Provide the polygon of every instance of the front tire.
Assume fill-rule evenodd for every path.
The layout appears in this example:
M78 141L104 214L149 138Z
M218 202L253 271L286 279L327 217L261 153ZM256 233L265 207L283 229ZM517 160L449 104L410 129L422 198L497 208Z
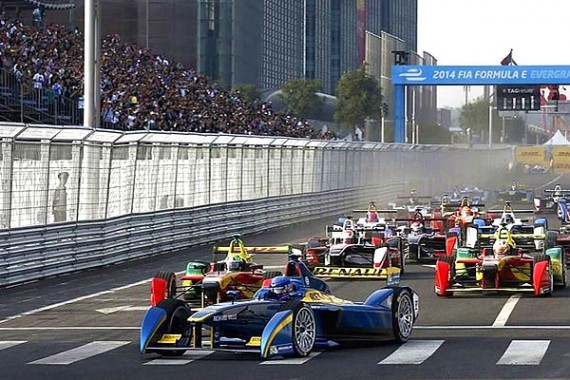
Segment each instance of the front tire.
M394 337L396 341L402 343L408 341L412 334L414 321L414 307L412 294L407 288L397 288L393 295L392 312L392 321Z
M295 356L300 357L306 357L311 353L315 345L317 332L316 321L313 311L308 304L300 303L294 310L292 326L293 332L293 347L295 352Z
M191 326L187 321L192 314L192 312L188 306L182 301L177 299L166 299L157 305L157 307L164 309L167 315L165 323L160 326L155 335L155 336L160 337L164 334L178 334L182 336L176 341L174 347L190 347L192 336L192 330ZM184 354L185 350L161 350L156 352L165 356L180 356ZM157 346L161 346L158 342Z

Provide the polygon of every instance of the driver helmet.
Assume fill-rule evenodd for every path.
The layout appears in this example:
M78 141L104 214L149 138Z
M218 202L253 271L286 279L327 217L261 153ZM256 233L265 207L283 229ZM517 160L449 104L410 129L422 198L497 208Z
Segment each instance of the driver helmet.
M507 240L503 239L497 239L493 245L493 251L495 255L505 255L509 252L511 247Z
M514 223L514 220L511 214L505 214L503 217L502 223L506 224L510 224Z
M349 229L354 229L355 227L355 222L353 221L351 216L347 216L344 222L343 223L343 228L344 230Z
M236 272L240 270L241 270L241 262L239 261L233 260L228 263L228 270L232 272Z
M421 232L422 228L422 223L420 221L416 221L412 223L411 228L412 232L418 233Z
M556 185L554 191L555 189L554 195L557 196L561 196L562 194L562 189L560 185L558 184Z
M449 194L445 194L442 196L441 203L445 205L445 204L449 204L450 203L450 199L448 195Z
M514 179L511 185L511 190L513 190L513 191L517 189L517 184L515 180Z
M277 276L271 280L270 289L277 297L279 299L290 297L290 295L293 290L293 285L290 278L287 276Z

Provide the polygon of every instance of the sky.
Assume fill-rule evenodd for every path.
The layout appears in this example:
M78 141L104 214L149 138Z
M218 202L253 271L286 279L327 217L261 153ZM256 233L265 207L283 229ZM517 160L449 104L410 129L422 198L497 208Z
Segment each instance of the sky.
M501 60L513 49L513 59L520 65L570 65L570 44L567 40L568 17L570 13L570 0L418 0L418 53L428 52L436 58L439 65L499 65ZM465 104L465 93L462 86L439 86L438 91L438 108L459 107ZM472 100L482 95L483 89L478 86L470 89L468 99Z

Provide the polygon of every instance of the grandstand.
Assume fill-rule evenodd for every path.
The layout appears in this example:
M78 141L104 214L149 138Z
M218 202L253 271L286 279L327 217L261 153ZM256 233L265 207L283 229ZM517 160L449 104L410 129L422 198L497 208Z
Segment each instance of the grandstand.
M124 43L118 35L111 35L102 40L101 93L101 126L109 129L132 130L161 130L206 133L222 133L283 136L305 138L333 138L333 134L329 132L325 135L313 130L307 121L288 114L276 113L270 104L260 101L252 104L245 101L238 92L221 88L194 70L186 68L135 44ZM51 24L39 28L3 15L0 19L0 53L2 58L0 72L0 120L20 122L67 125L82 125L83 82L83 34L77 29L71 30L63 25ZM46 5L63 7L64 2L42 1ZM38 0L17 1L10 4L31 5Z

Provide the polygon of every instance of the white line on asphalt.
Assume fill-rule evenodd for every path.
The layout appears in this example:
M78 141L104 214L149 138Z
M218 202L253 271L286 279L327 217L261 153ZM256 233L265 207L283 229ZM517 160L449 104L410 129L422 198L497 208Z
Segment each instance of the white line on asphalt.
M565 173L563 173L559 175L554 179L544 184L537 189L540 189L545 188L552 183L553 183L559 180L564 174Z
M100 292L99 292L84 296L75 298L70 300L50 305L18 314L8 317L2 320L0 320L0 324L22 317L31 315L36 314L40 312L54 309L63 306L77 302L96 297L106 294L114 293L114 292L130 288L147 283L151 281L151 279L145 280L123 286Z
M413 340L407 342L402 345L386 358L378 363L383 365L413 364L417 365L421 364L436 352L444 342L444 340Z
M512 340L506 351L496 364L499 365L539 365L548 348L550 341L548 340Z
M215 351L208 350L206 351L186 351L183 356L179 358L175 358L165 359L164 358L156 359L144 363L144 365L185 365L202 358L207 356L213 353Z
M521 297L521 294L515 294L508 299L493 323L493 326L496 327L505 326L507 321Z
M429 268L434 269L436 268L436 264L424 264L421 266Z
M96 309L97 312L104 314L111 314L116 312L127 311L146 311L151 307L149 306L136 306L126 305L124 306L112 307L110 308Z
M412 328L420 330L477 330L510 329L533 330L546 330L550 329L557 330L570 330L570 325L563 325L559 326L555 325L551 325L547 326L541 325L534 326L530 325L526 325L492 326L480 326L458 325L449 325L445 326L444 325L440 326L415 326Z
M20 344L26 343L28 341L0 341L0 350L2 350L10 348L16 346Z
M0 331L56 331L60 330L63 331L67 330L71 331L76 330L80 331L85 330L140 330L140 327L120 326L107 326L103 327L93 326L79 326L75 327L8 327L0 328Z
M435 326L420 326L414 326L414 329L421 330L496 330L503 329L526 330L570 330L570 325L551 325L547 326L543 325L532 326L528 325L490 326L447 325ZM80 331L83 330L138 330L141 328L137 326L85 326L67 327L0 327L0 331L48 331L67 330L71 331L76 330Z
M98 355L115 349L128 344L132 342L129 341L95 341L79 347L28 363L29 364L56 365L66 365Z
M303 364L321 354L323 352L321 351L319 352L313 352L306 357L300 358L291 358L279 360L272 360L264 361L259 364L264 365L299 365Z

